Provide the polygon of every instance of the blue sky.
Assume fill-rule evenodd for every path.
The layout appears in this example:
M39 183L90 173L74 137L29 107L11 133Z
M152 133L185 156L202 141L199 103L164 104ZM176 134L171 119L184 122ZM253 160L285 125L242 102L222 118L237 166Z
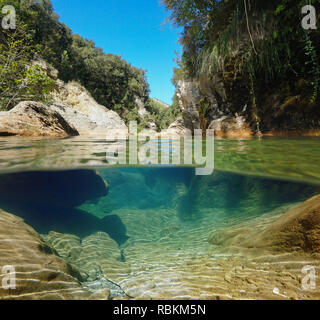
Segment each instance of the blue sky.
M130 0L92 0L88 1L80 0L52 0L53 5L56 12L60 17L60 21L63 22L72 29L74 33L77 33L84 37L92 40L107 53L113 53L121 56L131 64L143 69L147 69L147 75L151 90L150 97L155 97L170 104L174 93L174 87L171 83L172 74L172 70L175 65L175 50L181 52L181 48L177 41L179 37L179 30L173 27L170 23L162 25L169 13L159 4L158 0L140 0L136 1Z

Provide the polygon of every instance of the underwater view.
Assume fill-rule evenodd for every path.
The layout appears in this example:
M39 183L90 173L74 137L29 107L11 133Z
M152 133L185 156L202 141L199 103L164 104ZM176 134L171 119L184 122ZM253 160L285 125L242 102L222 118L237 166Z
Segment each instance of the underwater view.
M208 300L231 299L319 299L320 291L310 278L310 274L319 272L319 249L320 179L315 173L319 173L320 138L258 138L243 140L219 139L215 145L216 170L210 175L197 176L193 167L173 166L108 166L107 150L111 142L76 138L47 140L9 139L1 138L0 206L1 210L1 264L15 266L15 289L0 289L1 299L112 299L117 300L140 299L195 299ZM284 160L279 150L288 150L288 157Z
M185 315L206 316L219 305L226 311L239 309L226 307L223 301L250 300L301 300L320 300L320 0L142 0L138 1L64 0L0 0L0 306L7 304L15 313L19 300L37 300L44 305L47 300L81 300L80 307L99 299L105 316L136 318ZM61 310L50 305L42 315ZM260 310L274 312L273 307ZM97 311L96 306L86 310Z

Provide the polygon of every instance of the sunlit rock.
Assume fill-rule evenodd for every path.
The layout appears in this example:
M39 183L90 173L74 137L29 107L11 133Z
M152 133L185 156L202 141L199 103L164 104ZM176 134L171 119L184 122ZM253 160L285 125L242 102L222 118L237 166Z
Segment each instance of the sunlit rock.
M10 111L0 112L0 136L41 136L54 137L75 136L79 135L77 129L71 124L59 113L53 110L49 107L40 103L30 101L26 101L20 103Z
M124 122L117 113L97 103L87 90L79 84L75 82L65 83L59 79L57 82L57 88L54 94L54 102L58 107L54 109L75 126L81 135L102 135L106 137L108 136L109 130L119 130L123 135L127 134L128 130ZM72 108L76 111L72 115Z
M224 116L220 118L215 120L214 120L210 123L209 128L210 129L214 130L216 136L233 138L231 137L249 137L253 135L253 133L249 126L244 117L240 116L232 117L228 117Z
M14 268L15 274L10 275L15 278L15 282L9 281L2 281L9 274L3 273L0 276L0 282L9 284L10 288L5 288L0 285L0 299L92 299L92 292L83 288L79 282L83 280L78 270L56 255L56 251L42 240L40 236L29 226L23 222L23 220L13 215L0 210L0 262L1 268L5 266L10 266ZM108 299L108 296L100 292L93 297L95 299Z

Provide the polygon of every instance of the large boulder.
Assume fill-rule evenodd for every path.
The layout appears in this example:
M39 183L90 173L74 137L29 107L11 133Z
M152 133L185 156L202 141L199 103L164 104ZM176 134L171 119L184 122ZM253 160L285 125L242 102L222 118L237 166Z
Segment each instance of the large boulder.
M49 107L40 103L30 101L26 101L20 103L10 111L0 112L0 136L13 136L17 135L22 136L45 136L54 137L75 136L79 135L78 130L65 120L61 114L53 110Z
M282 213L278 213L274 216L271 214L261 218L260 224L257 219L246 221L236 227L229 227L218 230L210 234L209 238L209 242L216 246L220 246L225 252L234 248L250 250L257 255L262 256L267 253L278 254L288 253L305 254L310 255L317 259L319 258L320 246L320 195L317 195L299 205L290 208Z
M303 251L309 253L316 254L319 258L320 246L320 195L317 195L289 211L277 220L263 232L255 238L255 243L257 247L262 247L273 248L278 251Z
M50 232L46 238L47 242L57 251L60 256L73 265L76 266L83 276L88 281L96 281L101 276L112 281L118 281L119 273L125 274L130 272L128 266L125 262L125 257L116 242L107 234L103 232L97 232L81 239L74 235L70 234L64 234L56 232Z
M82 113L71 107L63 105L54 104L50 106L52 110L60 114L62 117L76 128L80 135L91 135L95 134L100 135L106 134L106 132L105 128L103 128L99 127L96 123L90 120L88 116Z
M52 299L109 299L109 291L103 290L93 293L83 288L79 282L83 280L79 271L59 257L54 249L45 243L37 233L21 219L0 209L0 263L1 269L8 266L4 273L0 273L0 283L6 282L4 277L9 277L7 270L14 271L8 268L14 268L15 273L15 287L7 288L0 285L0 299L26 299L24 300L41 299L45 300ZM8 284L14 284L9 282Z
M65 83L59 79L57 82L57 88L54 94L54 101L56 106L55 110L58 112L75 126L81 135L97 135L120 134L127 135L128 129L124 122L116 112L109 110L105 107L97 103L84 87L75 82Z

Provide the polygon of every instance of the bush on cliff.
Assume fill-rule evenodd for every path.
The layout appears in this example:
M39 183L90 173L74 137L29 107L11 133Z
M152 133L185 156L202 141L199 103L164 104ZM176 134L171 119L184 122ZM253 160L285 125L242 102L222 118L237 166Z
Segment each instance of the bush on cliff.
M38 65L32 65L30 62L33 55L37 52L36 47L32 43L32 34L27 30L27 26L20 24L16 30L12 31L0 30L0 39L6 39L0 42L0 110L6 110L10 109L23 100L32 100L45 103L50 100L50 94L56 82L47 76Z
M319 4L319 0L272 0L266 1L250 0L163 0L164 5L171 13L171 20L178 26L184 28L180 40L183 47L183 53L180 64L181 68L175 71L174 80L185 79L193 79L197 80L202 77L211 80L215 78L222 81L228 99L221 99L215 92L218 105L220 110L230 110L232 114L239 113L246 106L246 116L258 127L265 128L275 126L289 127L293 124L310 127L318 127L320 116L319 108L320 100L320 30L304 30L301 25L302 15L301 10L304 5L311 4L315 5Z

